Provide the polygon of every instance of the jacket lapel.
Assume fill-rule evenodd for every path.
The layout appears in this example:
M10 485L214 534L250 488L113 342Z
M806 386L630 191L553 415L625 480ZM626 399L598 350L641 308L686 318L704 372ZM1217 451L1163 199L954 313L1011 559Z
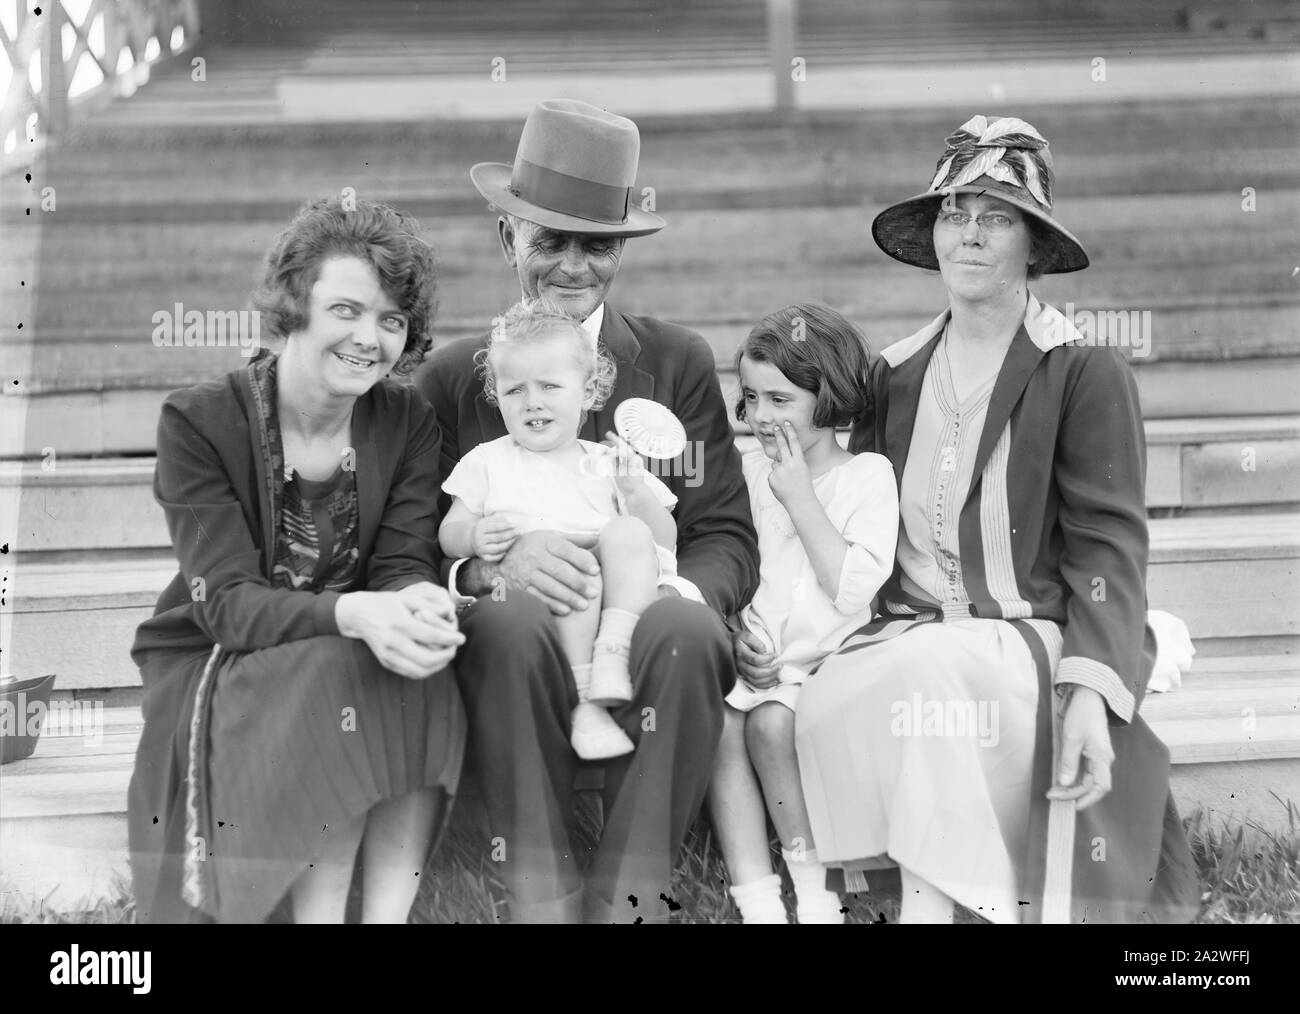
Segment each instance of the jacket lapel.
M372 416L374 391L369 392L356 400L351 425L351 439L355 460L359 523L359 547L361 559L368 560L372 551L384 505L379 498L391 483L381 480L381 470Z
M1027 300L1026 315L1009 348L995 383L976 455L970 492L974 491L996 444L1015 407L1019 402L1030 379L1044 355L1054 347L1084 340L1082 336L1070 321L1053 307L1041 303L1030 293Z
M614 411L621 402L630 398L654 398L655 379L652 373L638 368L636 364L641 352L641 345L623 315L606 303L599 341L616 362L618 372L614 389L603 407L589 415L581 433L583 439L599 442L607 431L614 430Z
M272 484L273 480L268 467L265 449L265 434L260 400L254 391L253 373L255 369L265 369L266 363L262 360L256 359L237 374L237 387L247 422L250 447L250 455L253 465L259 516L261 527L264 574L269 579L273 572L275 547L276 525Z
M901 487L925 373L949 317L946 311L926 327L883 351L880 358L890 367L886 386L884 452L893 464L896 481Z
M975 488L989 458L1028 382L1044 353L1030 339L1022 323L1009 347L996 379L983 426L972 473L971 493Z

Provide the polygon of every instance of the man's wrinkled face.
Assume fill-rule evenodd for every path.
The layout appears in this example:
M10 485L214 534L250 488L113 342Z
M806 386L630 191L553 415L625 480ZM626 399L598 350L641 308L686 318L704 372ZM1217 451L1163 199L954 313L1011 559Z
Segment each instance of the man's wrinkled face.
M502 218L499 223L499 234L506 261L517 270L523 295L529 298L544 297L575 320L584 321L603 303L618 271L625 238L562 232L520 220L514 226L509 219Z

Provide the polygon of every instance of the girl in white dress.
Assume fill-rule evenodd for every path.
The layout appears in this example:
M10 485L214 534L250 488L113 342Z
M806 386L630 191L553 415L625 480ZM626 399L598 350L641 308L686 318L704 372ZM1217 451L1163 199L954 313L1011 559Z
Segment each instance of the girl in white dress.
M760 587L742 613L732 641L740 680L728 696L724 730L708 801L732 885L730 891L746 923L786 923L779 876L772 871L765 815L770 813L795 890L799 923L843 923L839 897L826 888L802 794L794 734L794 711L801 683L846 636L871 618L874 598L893 568L899 517L896 481L888 458L874 453L850 454L837 442L835 429L870 413L869 348L859 331L839 313L821 306L798 304L768 315L755 326L736 356L742 394L735 411L761 443L742 459L760 546Z
M440 545L449 556L477 556L491 563L501 559L521 533L554 529L594 552L601 566L601 610L582 610L557 618L560 637L573 672L580 702L572 713L571 743L583 759L605 759L631 752L635 745L606 709L632 698L629 664L631 637L641 613L656 599L660 575L675 574L676 525L670 513L677 500L664 483L645 470L638 455L613 433L605 445L578 438L587 412L602 406L614 387L616 366L566 314L540 300L525 301L495 319L487 347L479 353L486 400L500 408L508 434L469 451L443 482L443 491L455 499L439 530Z

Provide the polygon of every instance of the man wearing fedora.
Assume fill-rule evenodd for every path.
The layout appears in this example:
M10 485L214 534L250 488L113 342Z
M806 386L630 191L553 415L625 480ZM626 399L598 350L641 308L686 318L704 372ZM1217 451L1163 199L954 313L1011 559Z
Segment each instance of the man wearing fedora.
M583 875L575 858L573 791L581 763L570 746L570 716L578 695L552 616L599 606L596 557L553 531L523 534L496 565L475 558L451 562L448 578L467 640L454 663L470 719L472 756L487 805L495 855L511 894L511 919L518 922L663 922L668 918L669 880L677 851L705 796L722 725L723 697L735 680L730 641L722 620L747 603L757 583L757 548L742 471L709 345L697 334L659 319L626 315L606 302L627 239L656 233L666 223L630 202L639 158L639 134L633 121L573 100L539 102L525 122L514 164L479 163L470 172L475 186L501 213L496 227L506 262L516 271L524 297L543 297L565 309L617 361L617 383L606 405L588 416L580 435L595 442L614 428L614 411L627 398L652 398L678 415L694 452L657 471L676 496L678 577L664 579L658 600L642 614L631 643L633 699L612 712L637 749L603 764L603 836ZM435 407L442 430L443 476L474 446L506 435L499 411L484 400L473 357L487 339L461 340L438 349L416 376L416 386Z

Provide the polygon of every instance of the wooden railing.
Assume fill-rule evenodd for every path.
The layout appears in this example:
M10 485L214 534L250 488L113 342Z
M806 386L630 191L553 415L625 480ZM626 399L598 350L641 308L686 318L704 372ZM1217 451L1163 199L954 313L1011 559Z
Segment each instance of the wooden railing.
M0 86L4 94L0 120L0 147L5 165L30 162L46 138L56 136L68 128L70 112L99 98L128 95L148 79L150 66L196 44L199 32L199 0L0 0Z

